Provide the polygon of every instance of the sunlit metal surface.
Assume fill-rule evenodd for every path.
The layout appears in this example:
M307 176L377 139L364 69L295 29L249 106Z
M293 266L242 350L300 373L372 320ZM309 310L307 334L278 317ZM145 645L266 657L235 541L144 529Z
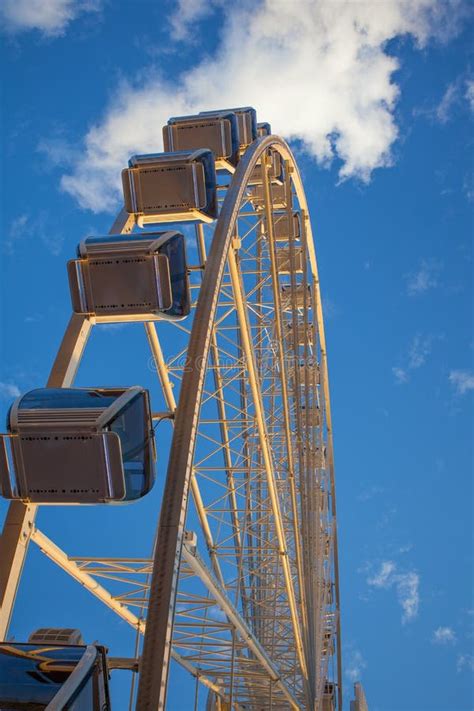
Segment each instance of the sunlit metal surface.
M199 214L199 199L185 208L202 221L194 227L199 264L190 271L191 313L182 321L144 323L163 398L174 429L154 557L150 555L153 541L140 558L100 558L90 555L70 556L35 526L36 507L12 503L0 542L0 553L5 561L0 578L0 633L6 633L29 540L89 591L145 637L139 665L137 709L154 711L165 707L172 658L232 709L342 709L339 598L334 470L328 376L321 299L311 226L302 184L292 153L282 139L269 135L269 125L259 126L260 137L252 142L255 118L241 109L237 116L246 133L236 170L225 171L225 140L217 182L219 219ZM48 382L49 387L71 386L91 327L99 320L92 314L74 314ZM111 228L112 234L145 235L138 225L165 221L162 215L135 213L129 192L127 211L122 210ZM184 208L178 217L186 220Z

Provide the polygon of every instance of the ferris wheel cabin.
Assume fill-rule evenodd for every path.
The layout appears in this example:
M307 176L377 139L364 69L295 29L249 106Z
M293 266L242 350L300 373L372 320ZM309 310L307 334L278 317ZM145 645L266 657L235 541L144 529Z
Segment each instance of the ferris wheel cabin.
M67 263L73 311L79 314L92 314L102 321L159 319L178 320L185 318L190 313L191 303L184 236L178 231L148 232L131 236L123 235L110 235L106 237L89 237L78 245L78 258Z
M271 125L267 122L261 122L257 123L257 136L260 137L264 136L271 135L272 131L271 130Z
M231 112L237 117L239 138L239 147L242 152L258 137L256 111L253 107L240 107L221 110L200 112L199 116L204 117L219 116L224 112L226 113Z
M238 118L233 111L224 111L209 115L202 114L170 118L167 125L163 127L163 139L165 151L195 150L204 147L209 148L215 156L217 169L223 169L233 172L239 160L239 151L240 147Z
M126 502L141 498L152 488L155 478L155 446L148 392L140 387L126 388L47 388L33 390L20 397L12 404L7 419L8 434L0 435L0 486L4 498L42 504L86 504Z
M195 221L212 222L218 215L215 166L213 152L206 148L193 151L180 151L168 153L137 155L130 158L128 167L122 171L122 180L124 196L124 206L127 213L135 215L137 223L141 228L146 224L155 224L164 222Z
M287 211L282 212L273 212L274 222L274 237L276 242L284 242L299 241L301 232L300 223L300 212L294 211L290 216Z

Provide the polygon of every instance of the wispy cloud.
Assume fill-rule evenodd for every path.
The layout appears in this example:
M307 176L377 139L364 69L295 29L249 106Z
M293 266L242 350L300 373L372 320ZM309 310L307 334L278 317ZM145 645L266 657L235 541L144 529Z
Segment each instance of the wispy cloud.
M355 649L349 652L346 656L345 665L345 675L351 682L355 682L361 679L363 670L367 668L367 664L363 656L359 650Z
M62 167L70 167L79 158L80 152L76 146L61 135L54 135L50 137L41 139L36 150L46 158L45 165L51 168Z
M425 364L427 359L431 353L434 339L434 335L423 335L419 333L414 336L411 342L403 366L396 366L392 367L392 372L395 378L396 384L404 384L409 381L411 372L420 368ZM443 335L435 337L441 339Z
M443 124L446 124L450 119L455 105L459 102L461 94L459 81L456 81L449 84L440 102L435 110L435 115L438 121Z
M362 490L356 497L358 501L362 502L366 502L378 495L384 492L384 490L381 486L373 485Z
M474 202L474 174L470 174L465 177L463 184L463 191L469 203L470 202ZM474 88L473 93L474 95Z
M27 315L24 319L25 324L26 323L37 323L41 321L44 317L43 314L38 313L34 313L34 314Z
M452 370L449 375L449 380L452 385L455 389L458 394L462 395L474 389L474 372L466 370Z
M0 398L8 399L17 397L20 395L20 391L18 387L14 384L10 383L0 382Z
M366 579L369 586L382 589L395 589L398 601L402 609L402 623L404 624L413 620L417 617L418 613L420 600L419 593L420 576L415 570L405 571L399 571L397 564L393 561L390 560L386 561L382 561L378 572Z
M36 217L32 218L27 214L22 214L13 219L8 230L7 237L4 243L4 249L7 254L13 254L17 244L26 242L30 239L40 239L47 249L54 257L60 254L64 240L63 234L57 230L56 226L51 226L49 216L46 211L41 211Z
M465 97L469 104L470 110L474 113L474 79L470 79L466 81L466 86Z
M124 323L102 323L98 325L101 333L102 332L113 334L123 330L127 325Z
M418 270L406 276L407 284L407 292L409 296L415 296L435 287L438 286L438 277L442 267L441 263L434 260L422 260Z
M11 34L32 30L37 30L49 37L56 37L64 34L68 25L81 14L99 10L102 4L102 0L2 0L0 7L0 16L4 22L4 29Z
M10 255L13 251L14 243L25 236L27 223L28 223L28 214L20 214L11 221L4 244L5 251Z
M392 575L396 569L396 564L392 561L383 561L380 566L379 572L367 579L368 584L372 586L379 587L387 587L389 580L391 580Z
M213 12L216 3L212 0L177 0L175 9L169 19L172 39L183 41L181 40L193 41L193 33L189 30L197 23Z
M394 366L393 368L392 366L392 372L394 376L397 383L398 384L403 384L408 382L409 380L409 376L406 370L398 366Z
M448 626L440 626L434 630L432 637L432 642L436 644L442 644L440 645L449 644L453 644L456 640L456 636L453 629Z
M398 548L396 552L399 554L404 554L411 551L413 549L413 545L412 543L408 543L398 547Z
M144 83L142 71L138 84L124 83L113 93L114 98L103 117L87 133L81 153L72 170L62 178L62 187L83 206L97 212L113 210L121 196L120 172L131 154L137 152L155 152L161 150L160 128L170 116L194 113L199 110L251 104L257 108L260 120L271 121L274 132L291 139L299 139L306 152L322 165L329 166L336 158L340 163L340 179L352 177L368 182L374 169L393 165L392 147L399 133L395 118L395 109L400 90L394 79L400 63L387 49L390 39L409 34L419 48L434 38L444 39L459 26L459 5L440 4L430 0L407 4L404 0L385 0L382 12L374 11L374 3L263 0L259 3L219 3L223 15L219 42L214 55L207 57L172 83L166 82L158 67L148 66ZM172 17L175 35L188 36L186 25L192 22L195 29L204 29L196 23L205 11L203 0L181 2Z
M470 671L474 671L474 656L469 654L460 654L457 659L457 663L456 667L458 672L462 672L464 670Z
M416 334L410 346L408 356L408 368L411 370L417 369L424 365L428 356L430 355L432 348L432 336L423 336L420 334Z
M474 112L474 81L469 77L466 78L466 73L462 73L447 85L442 96L437 104L428 108L419 108L415 110L415 115L420 115L425 116L433 122L437 122L443 125L447 124L467 105L470 110Z

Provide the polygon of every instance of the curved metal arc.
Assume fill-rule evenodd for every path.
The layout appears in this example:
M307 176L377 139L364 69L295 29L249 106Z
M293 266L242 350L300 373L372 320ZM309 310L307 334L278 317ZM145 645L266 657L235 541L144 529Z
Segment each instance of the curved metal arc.
M290 150L284 140L273 137L265 137L256 142L243 157L228 191L215 232L212 249L205 272L188 349L188 367L183 379L175 433L170 454L167 481L163 498L159 529L159 544L156 551L146 637L142 659L138 703L138 709L153 709L164 708L165 701L179 563L200 405L214 319L225 262L231 243L233 225L236 221L246 185L246 179L259 158L268 147L273 146L293 165L293 179L298 198L308 224L308 250L313 273L317 298L317 318L320 334L324 392L326 404L331 483L333 504L333 518L335 514L334 480L332 458L332 436L327 378L327 366L321 304L314 247L308 218L307 205L300 176ZM338 600L337 553L335 552L336 599ZM338 659L338 683L340 692L340 653ZM340 648L340 637L338 633L338 648Z
M316 258L314 239L306 198L300 173L297 164L293 160L293 180L300 204L301 209L304 214L305 226L307 234L307 245L314 281L314 286L316 298L316 314L318 326L321 350L321 358L322 384L325 404L327 431L327 447L331 486L331 500L334 536L333 551L333 558L335 582L335 599L337 614L337 636L338 708L342 711L342 658L340 624L340 589L339 576L336 505L335 486L335 474L332 423L326 344L319 276Z
M299 583L299 590L302 610L303 632L307 635L307 627L305 593L303 578L302 558L300 540L300 534L297 523L297 496L295 482L295 472L291 442L291 424L289 408L287 375L283 345L283 331L281 313L281 300L278 285L278 280L273 216L271 209L271 188L270 184L268 158L263 156L262 161L263 181L265 196L265 209L269 243L272 278L273 295L275 306L275 321L278 343L277 347L280 370L286 441L288 456L288 473L290 481L291 501L293 513L293 533L295 545L295 552Z
M272 145L277 144L289 150L283 140L265 136L254 143L245 154L239 164L221 209L203 279L188 348L187 365L183 378L175 423L175 429L169 459L167 478L163 495L151 585L147 624L142 657L137 704L141 711L163 709L165 705L169 667L174 610L182 542L202 391L215 313L225 264L231 243L232 228L236 221L246 185L246 180L262 152Z

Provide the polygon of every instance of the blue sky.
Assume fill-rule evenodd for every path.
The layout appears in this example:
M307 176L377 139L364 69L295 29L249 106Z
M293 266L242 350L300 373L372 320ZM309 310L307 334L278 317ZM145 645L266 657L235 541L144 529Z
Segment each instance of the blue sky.
M105 234L119 205L118 174L132 152L161 150L161 127L169 116L209 108L253 104L261 120L270 120L276 132L288 138L302 170L313 220L325 309L334 422L340 555L345 687L361 678L372 711L467 711L473 709L472 464L472 392L474 388L472 310L472 243L474 184L472 116L474 110L473 35L468 3L354 3L278 2L258 5L188 2L42 0L5 0L0 11L3 21L1 309L2 313L0 407L5 414L14 395L44 384L70 313L65 265L83 236ZM87 639L101 639L116 654L130 655L134 634L32 548L11 631L20 640L40 625L80 625ZM41 514L40 527L71 554L137 552L154 530L166 460L158 460L159 484L143 502L118 509L50 510ZM96 327L78 376L77 385L142 384L154 389L153 373L147 367L143 329ZM185 710L176 678L169 705L172 711ZM117 709L125 708L125 682L115 683ZM163 424L164 450L170 436Z

